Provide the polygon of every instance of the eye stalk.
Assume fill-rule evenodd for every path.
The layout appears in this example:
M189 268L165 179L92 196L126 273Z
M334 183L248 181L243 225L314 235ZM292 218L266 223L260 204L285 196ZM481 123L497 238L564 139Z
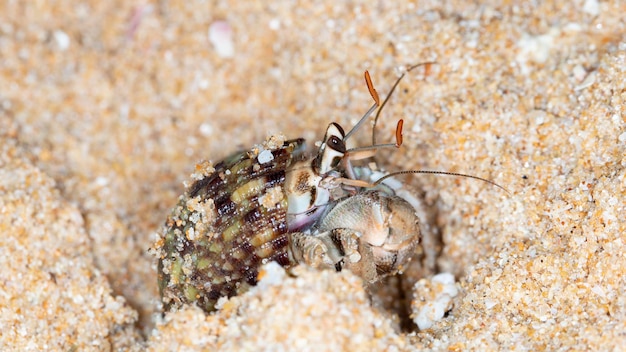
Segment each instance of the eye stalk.
M340 163L346 153L345 138L345 133L342 127L336 123L331 123L328 127L323 141L313 165L315 169L320 175L324 175L336 168Z

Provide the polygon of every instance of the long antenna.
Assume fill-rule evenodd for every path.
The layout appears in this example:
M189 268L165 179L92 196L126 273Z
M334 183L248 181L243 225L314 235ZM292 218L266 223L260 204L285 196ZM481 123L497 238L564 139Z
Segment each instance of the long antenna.
M490 184L497 187L505 192L511 197L512 193L502 186L488 179L483 178L476 176L466 174L450 172L441 171L425 170L407 170L405 171L400 171L391 173L384 176L376 180L373 184L373 186L379 185L386 179L395 176L405 174L435 174L452 176L465 177L474 179L482 181Z

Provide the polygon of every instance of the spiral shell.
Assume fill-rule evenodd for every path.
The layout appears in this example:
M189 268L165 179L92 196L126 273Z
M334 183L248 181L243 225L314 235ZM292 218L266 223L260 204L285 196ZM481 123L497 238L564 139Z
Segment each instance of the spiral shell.
M275 261L284 266L290 265L287 249L287 197L283 189L287 171L294 162L303 159L304 139L289 140L276 149L266 149L257 155L252 152L239 152L216 164L211 173L193 183L183 195L167 220L157 247L159 254L158 278L160 290L166 310L193 302L207 311L213 310L219 297L237 294L256 284L258 269L263 262Z

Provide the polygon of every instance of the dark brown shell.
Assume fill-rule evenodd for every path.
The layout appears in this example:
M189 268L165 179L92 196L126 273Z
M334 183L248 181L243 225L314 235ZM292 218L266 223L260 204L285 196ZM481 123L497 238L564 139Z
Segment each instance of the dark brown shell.
M283 190L287 170L295 162L303 158L304 140L298 139L285 142L283 146L271 151L273 160L261 164L253 152L240 152L215 165L215 171L192 184L169 216L156 247L159 258L158 271L159 288L166 310L186 304L195 304L207 311L214 311L217 300L223 296L233 296L246 290L257 281L258 269L263 262L275 261L284 266L290 266L287 250L287 198Z

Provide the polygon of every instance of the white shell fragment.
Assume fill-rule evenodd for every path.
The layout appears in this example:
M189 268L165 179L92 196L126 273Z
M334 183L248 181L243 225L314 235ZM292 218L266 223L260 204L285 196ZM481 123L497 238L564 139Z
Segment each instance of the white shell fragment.
M260 153L259 154L257 158L259 164L264 164L270 162L274 159L273 155L271 151L266 149L267 150L264 150Z
M68 34L61 30L54 30L53 35L54 39L60 50L63 51L69 48L71 40Z
M285 279L287 276L286 272L284 268L274 261L272 261L262 266L259 275L259 281L257 285L257 290L263 290L267 289L267 287L280 285Z
M209 40L215 49L217 53L220 57L229 58L234 56L234 47L232 35L232 27L225 21L216 21L211 24L208 32Z
M412 309L412 318L420 330L428 329L443 318L444 314L452 309L452 299L458 295L458 289L455 284L454 276L449 273L440 273L429 279L422 279L415 284L413 292L414 297L411 305Z

